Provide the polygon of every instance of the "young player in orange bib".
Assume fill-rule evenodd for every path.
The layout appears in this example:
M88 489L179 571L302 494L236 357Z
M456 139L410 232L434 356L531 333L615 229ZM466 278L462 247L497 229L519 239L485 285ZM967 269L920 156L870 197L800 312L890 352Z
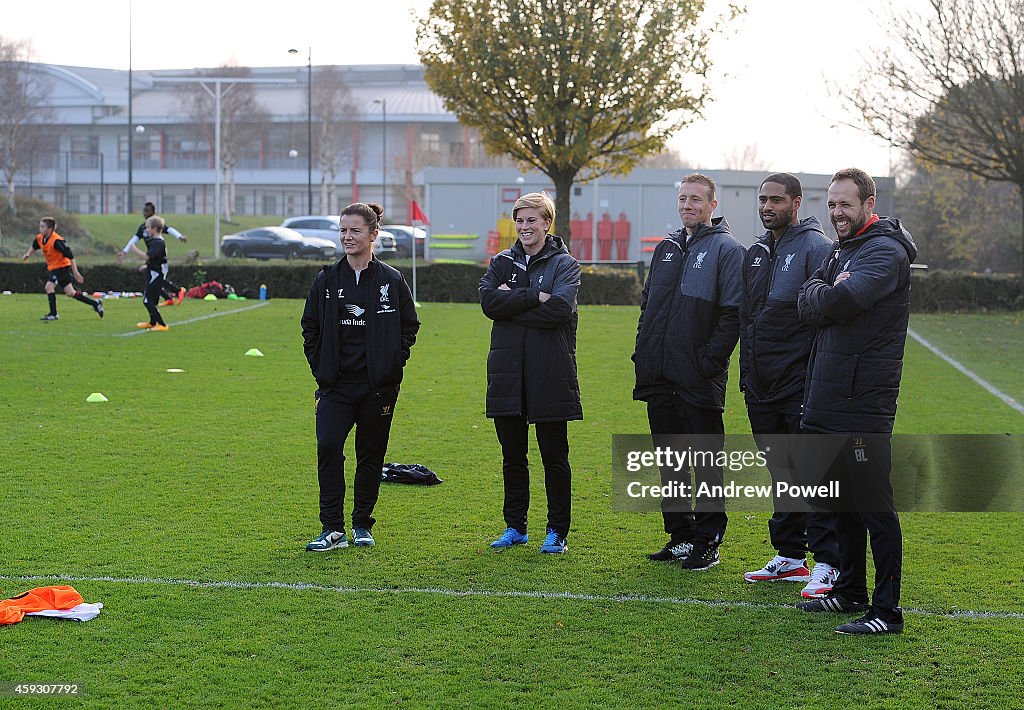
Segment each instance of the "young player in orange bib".
M37 249L42 251L46 261L49 277L44 288L49 300L49 313L40 319L44 321L58 321L56 290L58 286L64 290L65 294L90 306L102 318L104 314L103 306L99 301L91 299L73 285L73 281L79 284L85 281L78 268L72 251L62 236L55 232L56 222L53 218L45 217L40 220L38 227L40 231L22 258L26 261Z

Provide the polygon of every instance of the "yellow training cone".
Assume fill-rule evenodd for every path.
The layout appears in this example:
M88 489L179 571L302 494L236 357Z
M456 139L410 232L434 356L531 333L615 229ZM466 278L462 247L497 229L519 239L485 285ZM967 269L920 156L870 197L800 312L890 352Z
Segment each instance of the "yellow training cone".
M107 402L108 398L101 393L91 393L86 399L86 401L91 403L98 402Z
M252 348L245 352L245 356L263 357L264 355L258 348Z

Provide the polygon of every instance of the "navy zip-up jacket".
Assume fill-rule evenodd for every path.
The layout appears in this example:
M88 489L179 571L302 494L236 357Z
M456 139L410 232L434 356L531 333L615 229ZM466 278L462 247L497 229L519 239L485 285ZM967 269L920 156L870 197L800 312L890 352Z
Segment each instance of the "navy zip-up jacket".
M714 218L711 226L699 224L688 244L683 229L671 234L657 245L643 292L634 356L636 380L633 398L641 401L657 393L675 393L692 406L719 411L724 410L729 361L739 336L739 310L742 298L742 266L745 249L732 237L725 218Z
M484 314L493 321L487 364L486 417L525 416L530 423L578 420L583 418L576 363L577 294L580 283L580 266L557 236L547 235L544 248L527 263L525 251L518 239L512 247L494 256L479 286L480 303ZM540 303L539 295L542 291L551 294L546 302ZM510 290L498 289L504 283Z
M371 278L370 300L362 317L366 319L366 362L371 385L378 396L391 395L397 392L403 377L403 368L409 358L420 325L410 289L400 271L374 258L360 278ZM320 390L329 389L337 380L339 363L339 317L341 298L339 294L339 262L322 268L315 277L306 301L301 321L305 355Z
M801 323L797 308L797 299L801 287L831 252L834 241L826 236L818 219L810 216L787 228L779 240L775 240L773 232L769 230L746 252L743 270L744 297L741 310L740 355L740 387L749 403L767 403L778 402L795 396L802 397L807 362L815 332L812 326Z
M801 289L798 300L800 318L805 323L818 328L809 359L805 388L802 427L814 431L854 434L891 434L894 424L910 310L910 265L918 253L912 238L896 218L882 217L858 236L841 241L830 256ZM850 272L849 278L836 285L834 280L841 272Z

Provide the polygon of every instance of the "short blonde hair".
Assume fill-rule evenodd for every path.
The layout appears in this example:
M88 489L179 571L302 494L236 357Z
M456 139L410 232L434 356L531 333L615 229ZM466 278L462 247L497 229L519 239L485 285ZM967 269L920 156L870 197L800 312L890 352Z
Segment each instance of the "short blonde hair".
M146 227L156 227L162 232L165 226L165 220L161 216L155 215L148 218L145 223Z
M526 208L535 208L539 210L542 216L553 224L555 220L555 207L553 201L547 193L541 192L536 192L523 195L515 202L512 213L512 218L515 220L518 210Z

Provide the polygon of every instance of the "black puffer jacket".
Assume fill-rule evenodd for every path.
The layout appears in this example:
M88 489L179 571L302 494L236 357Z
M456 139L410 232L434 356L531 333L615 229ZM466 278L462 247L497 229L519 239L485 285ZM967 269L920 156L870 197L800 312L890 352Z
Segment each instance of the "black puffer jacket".
M802 287L798 301L800 317L804 323L819 328L811 350L806 379L802 426L813 431L859 434L891 434L894 424L910 310L910 265L918 253L912 237L895 218L879 218L860 235L841 242L829 258ZM845 271L851 275L836 285L835 278Z
M371 384L378 395L395 393L402 380L404 366L409 358L420 325L410 289L400 271L374 258L361 277L371 279L373 299L363 315L366 320L366 362ZM340 262L324 267L315 277L306 301L301 321L305 355L320 389L327 389L336 381L339 364L339 284Z
M739 309L742 297L742 266L744 249L732 236L724 218L714 218L712 226L699 225L689 243L685 242L685 230L678 230L657 245L643 292L634 356L636 382L633 399L644 400L656 393L675 393L692 406L720 411L724 410L729 361L739 335Z
M797 296L802 285L822 264L832 249L834 241L825 235L817 218L812 216L788 227L777 242L769 229L745 254L743 271L744 298L741 310L740 357L740 387L749 403L777 402L802 393L806 371L806 365L815 332L814 328L800 322L797 309Z
M479 287L480 302L485 315L493 321L487 366L486 416L492 417L525 415L529 422L569 421L583 419L576 365L577 293L580 282L580 268L559 237L548 235L541 251L527 262L525 252L520 242L493 257ZM542 304L538 298L542 291L550 294L551 298ZM498 289L506 284L510 290Z

